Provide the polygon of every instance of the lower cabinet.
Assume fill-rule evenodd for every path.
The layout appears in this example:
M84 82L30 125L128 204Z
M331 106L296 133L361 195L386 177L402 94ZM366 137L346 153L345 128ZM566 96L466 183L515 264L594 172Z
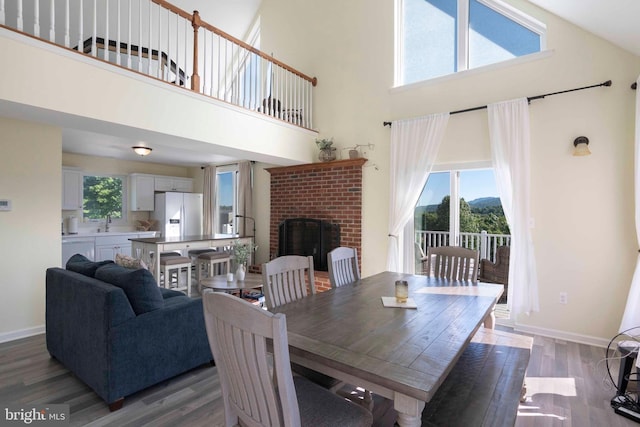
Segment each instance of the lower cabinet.
M109 260L115 260L116 254L131 256L131 241L128 239L134 236L128 235L123 235L119 236L115 236L95 237L95 245L96 261Z

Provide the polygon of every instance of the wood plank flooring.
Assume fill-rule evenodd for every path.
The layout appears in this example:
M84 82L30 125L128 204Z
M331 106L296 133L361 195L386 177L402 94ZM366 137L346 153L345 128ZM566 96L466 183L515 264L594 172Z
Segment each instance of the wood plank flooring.
M55 360L50 358L45 346L44 334L37 336L0 344L0 412L6 404L63 403L71 405L71 426L220 426L223 422L223 408L216 368L206 365L125 398L124 408L111 414L104 402L86 386ZM614 413L608 401L616 394L614 388L605 384L604 349L542 337L536 335L527 375L528 401L520 406L516 427L573 426L577 427L634 426L638 424ZM396 415L390 401L375 396L374 425L378 427L391 427ZM616 379L618 363L614 361L612 374Z

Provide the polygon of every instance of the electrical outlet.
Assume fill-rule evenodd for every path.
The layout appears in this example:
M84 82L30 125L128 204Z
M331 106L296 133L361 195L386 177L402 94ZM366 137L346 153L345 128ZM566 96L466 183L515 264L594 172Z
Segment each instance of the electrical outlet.
M568 302L568 294L565 292L560 292L559 297L559 303L562 304L567 304Z

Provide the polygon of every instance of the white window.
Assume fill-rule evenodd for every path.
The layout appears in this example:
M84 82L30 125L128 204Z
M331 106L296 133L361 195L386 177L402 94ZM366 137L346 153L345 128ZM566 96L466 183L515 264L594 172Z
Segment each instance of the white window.
M408 84L503 61L541 51L545 48L545 25L508 5L497 0L397 0L397 12L396 85Z
M228 166L216 167L216 201L214 227L214 232L222 234L233 234L237 233L236 223L237 205L237 177L238 169L237 165L232 165Z
M110 217L113 224L126 224L127 220L127 199L126 176L112 175L93 175L85 174L83 177L83 216L85 221L100 222Z

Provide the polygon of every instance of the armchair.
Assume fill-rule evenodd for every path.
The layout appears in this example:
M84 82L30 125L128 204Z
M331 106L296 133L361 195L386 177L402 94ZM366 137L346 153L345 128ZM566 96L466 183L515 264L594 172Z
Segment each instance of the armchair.
M507 299L509 268L510 250L510 246L499 246L496 250L496 259L495 263L487 259L482 259L480 262L480 268L478 280L484 282L499 283L504 285L504 292L497 303L506 303Z

